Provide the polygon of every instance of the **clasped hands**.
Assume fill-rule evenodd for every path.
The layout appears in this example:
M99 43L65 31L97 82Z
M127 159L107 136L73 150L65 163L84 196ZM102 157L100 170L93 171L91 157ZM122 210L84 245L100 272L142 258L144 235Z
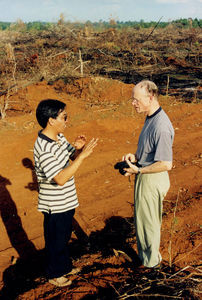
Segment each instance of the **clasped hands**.
M134 174L137 174L138 172L138 167L135 165L133 164L137 161L135 155L131 153L129 153L127 154L122 157L122 161L126 161L127 163L130 167L131 168L124 168L124 172L125 171L127 172L123 175L125 176L130 176Z

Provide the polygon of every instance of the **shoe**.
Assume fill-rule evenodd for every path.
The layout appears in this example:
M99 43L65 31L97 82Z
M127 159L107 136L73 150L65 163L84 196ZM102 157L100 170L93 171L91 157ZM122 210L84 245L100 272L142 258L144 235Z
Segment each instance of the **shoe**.
M73 268L70 272L65 275L65 276L74 275L78 274L81 270L80 268Z
M143 265L141 265L135 268L136 273L137 272L143 274L150 272L151 268L149 268Z
M53 285L61 287L71 285L72 283L72 281L67 279L66 277L62 276L61 277L50 279L49 278L49 283L53 284Z
M139 265L138 267L137 265L137 269L142 270L149 269L147 267L143 265Z
M158 280L165 279L164 277L164 273L162 272L160 272L160 270L153 268L152 268L150 272L146 274L146 277L151 280Z
M147 273L153 272L153 271L155 272L160 271L162 265L161 264L161 263L158 264L152 267L147 267L143 265L141 265L135 268L138 272Z

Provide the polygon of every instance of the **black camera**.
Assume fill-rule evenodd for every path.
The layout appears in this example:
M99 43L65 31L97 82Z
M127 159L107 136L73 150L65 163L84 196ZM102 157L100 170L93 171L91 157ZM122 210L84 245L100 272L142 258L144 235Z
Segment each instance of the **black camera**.
M126 171L123 169L127 168L131 168L130 167L126 161L120 161L122 162L118 162L114 165L114 169L118 169L121 175L125 175Z

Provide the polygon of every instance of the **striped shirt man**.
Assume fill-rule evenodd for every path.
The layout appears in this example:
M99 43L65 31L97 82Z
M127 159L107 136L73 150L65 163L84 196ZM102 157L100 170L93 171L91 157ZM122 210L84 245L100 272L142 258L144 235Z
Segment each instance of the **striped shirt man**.
M34 146L34 153L35 169L39 186L38 209L40 211L48 213L59 213L74 209L79 206L74 179L74 175L62 186L58 185L53 179L59 172L69 165L69 159L74 155L75 149L66 139L62 133L58 134L58 141L54 141L45 135L40 131L37 139Z

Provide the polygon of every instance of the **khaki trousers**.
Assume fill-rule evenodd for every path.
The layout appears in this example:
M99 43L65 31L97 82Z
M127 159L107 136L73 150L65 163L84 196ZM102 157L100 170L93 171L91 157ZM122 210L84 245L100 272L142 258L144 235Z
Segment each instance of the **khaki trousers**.
M159 264L162 259L161 255L159 251L160 245L160 234L162 219L163 200L170 186L168 172L159 172L161 173L145 174L140 174L136 176L135 183L135 211L134 215L135 223L138 252L139 257L143 265L147 267L153 267L158 264Z

